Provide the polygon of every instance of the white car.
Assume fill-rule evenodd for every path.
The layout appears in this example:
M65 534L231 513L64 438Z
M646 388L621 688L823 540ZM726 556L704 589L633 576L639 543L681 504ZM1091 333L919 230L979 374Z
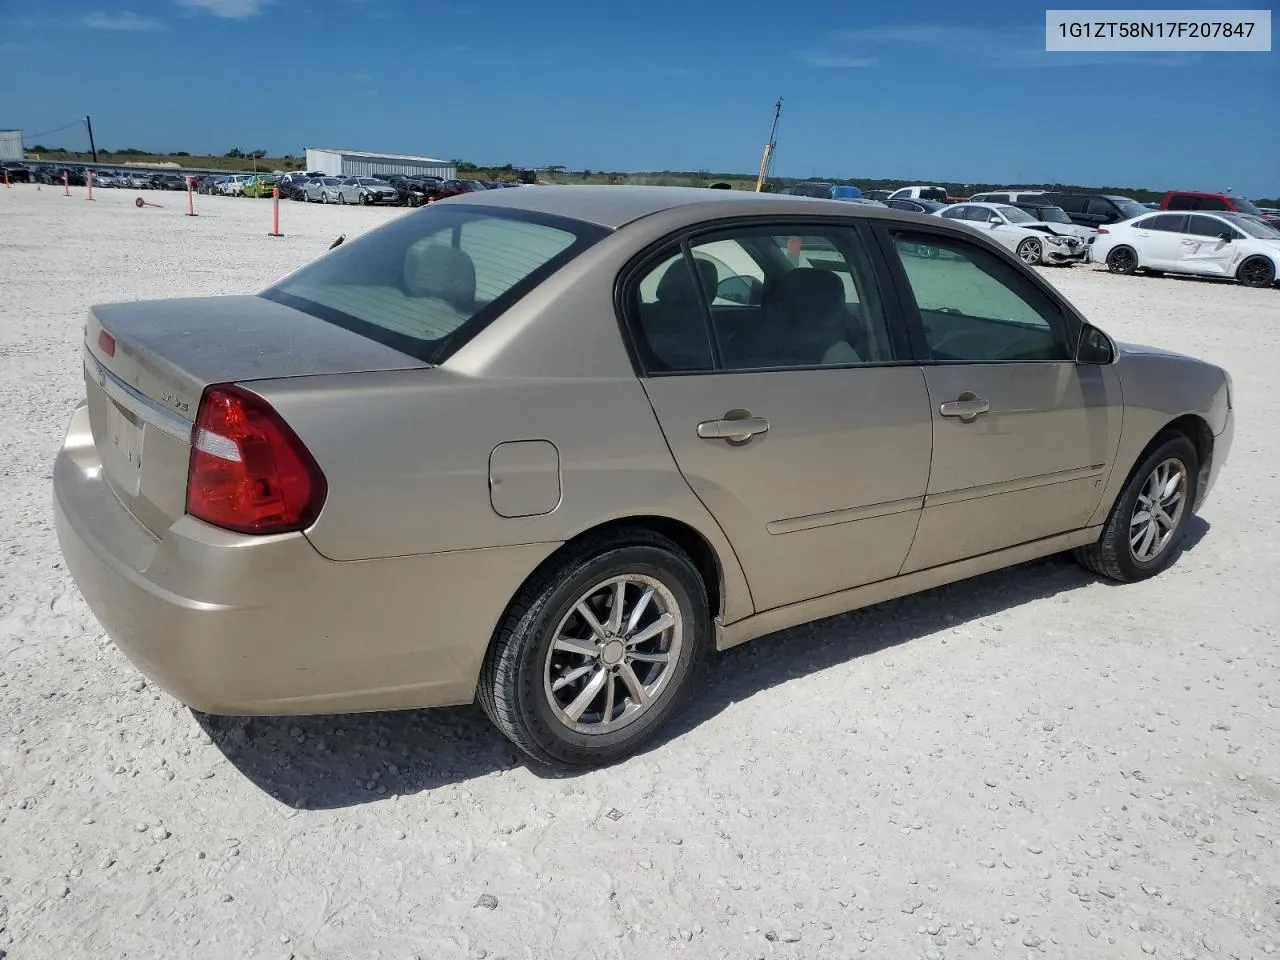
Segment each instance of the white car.
M1153 274L1165 272L1236 279L1245 286L1262 287L1275 283L1280 271L1280 232L1256 218L1232 213L1185 213L1163 211L1102 227L1091 249L1091 259L1107 266L1113 273L1130 274L1140 269Z
M243 195L245 184L252 179L252 175L234 175L227 177L224 181L219 184L218 189L221 194L229 196L238 196Z
M986 232L993 238L1011 250L1026 263L1033 265L1044 263L1069 264L1085 260L1089 249L1087 242L1063 225L1039 221L1030 214L1016 207L1005 204L964 202L947 207L933 214L943 218L961 221L982 232Z
M947 194L946 190L938 186L915 185L896 189L885 199L892 199L929 200L941 202L947 202Z

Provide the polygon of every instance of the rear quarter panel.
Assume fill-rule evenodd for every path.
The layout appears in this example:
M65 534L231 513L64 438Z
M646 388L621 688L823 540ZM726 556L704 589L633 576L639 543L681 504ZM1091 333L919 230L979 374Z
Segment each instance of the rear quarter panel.
M1122 356L1115 366L1120 380L1124 407L1121 433L1116 458L1091 525L1104 522L1133 468L1147 446L1171 421L1191 414L1205 421L1215 438L1226 429L1228 417L1227 374L1217 366L1190 358L1149 348L1124 347ZM1214 451L1215 458L1225 455L1226 451Z

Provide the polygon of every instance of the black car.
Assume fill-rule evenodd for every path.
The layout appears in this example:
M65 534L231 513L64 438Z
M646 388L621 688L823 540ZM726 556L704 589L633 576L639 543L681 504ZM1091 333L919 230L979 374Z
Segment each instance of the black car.
M1065 225L1075 223L1063 208L1049 201L1033 200L1029 198L1007 204L1030 214L1041 222ZM1094 237L1090 236L1087 241L1092 244ZM1082 226L1085 224L1076 224Z
M1128 197L1095 193L1070 193L1046 192L1040 196L1051 204L1060 207L1075 224L1094 228L1131 219L1150 212L1148 208Z
M872 199L878 199L888 207L913 212L929 214L945 208L948 204L934 200L892 199L868 198Z
M31 183L33 178L31 170L25 164L20 161L6 161L2 163L4 175L10 183L20 182L27 183Z
M157 174L152 177L153 189L181 191L185 191L187 188L186 179L178 174Z
M396 189L402 204L411 207L421 206L431 200L439 198L441 182L439 178L425 176L405 177L393 177L389 183Z

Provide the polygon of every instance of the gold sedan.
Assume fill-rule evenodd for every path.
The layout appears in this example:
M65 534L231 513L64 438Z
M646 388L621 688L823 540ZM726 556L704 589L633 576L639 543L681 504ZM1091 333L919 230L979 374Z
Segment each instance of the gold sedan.
M649 742L694 687L708 655L757 636L1064 550L1109 579L1138 581L1167 567L1229 452L1233 420L1230 377L1216 366L1160 350L1117 345L1018 259L963 223L869 206L718 190L612 187L545 188L472 193L413 212L328 253L258 295L95 306L85 327L86 400L75 410L53 474L58 536L70 571L107 632L143 673L196 710L224 714L301 714L480 703L499 729L537 761L565 765L608 763Z

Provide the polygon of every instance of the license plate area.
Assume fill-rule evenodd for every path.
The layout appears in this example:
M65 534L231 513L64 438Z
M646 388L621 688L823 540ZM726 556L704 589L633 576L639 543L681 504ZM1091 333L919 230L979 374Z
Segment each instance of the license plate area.
M130 497L136 497L140 491L144 437L142 425L113 401L108 398L106 405L105 429L100 445L100 455L109 477L121 492Z

